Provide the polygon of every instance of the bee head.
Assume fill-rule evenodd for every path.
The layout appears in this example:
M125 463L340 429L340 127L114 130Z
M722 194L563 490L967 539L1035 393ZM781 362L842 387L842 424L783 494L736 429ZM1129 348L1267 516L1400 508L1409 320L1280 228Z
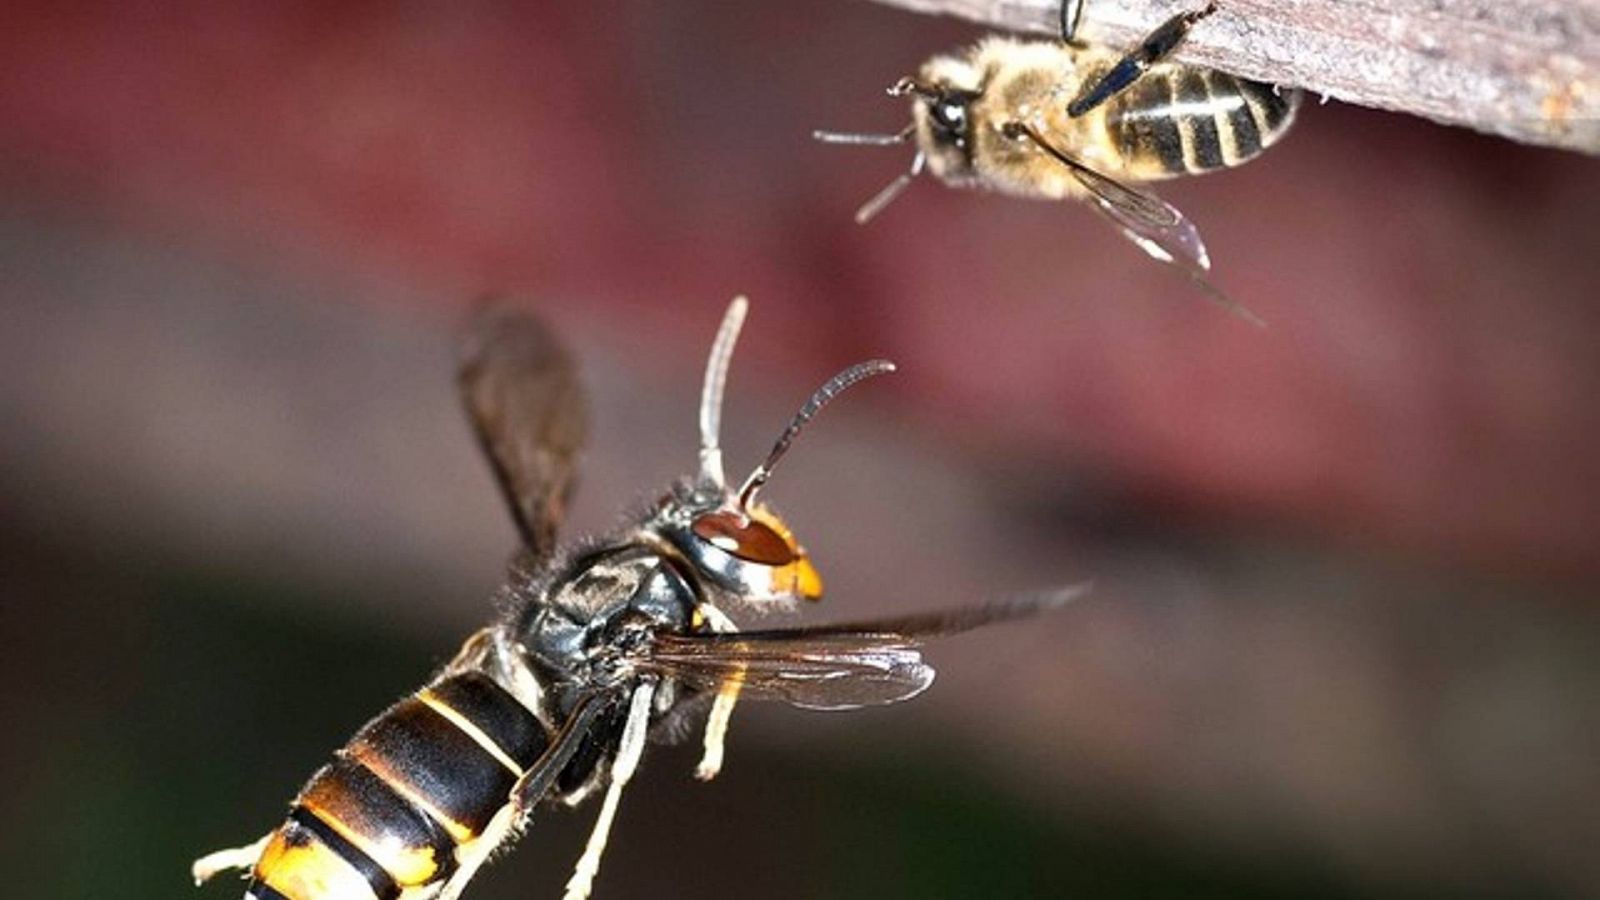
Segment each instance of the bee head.
M903 78L890 89L890 95L913 97L912 118L919 148L928 156L928 165L936 176L944 180L961 180L973 171L973 143L977 114L974 108L983 95L981 72L962 57L940 56L929 61L917 77Z
M880 360L857 364L839 373L818 389L796 414L764 460L736 490L727 485L719 442L721 400L732 350L747 310L747 301L741 296L730 304L709 357L700 410L700 471L688 502L678 507L683 513L664 532L701 574L726 591L749 601L818 600L822 594L822 581L804 549L780 517L755 498L800 431L834 397L863 379L894 370L893 364Z
M973 153L976 106L983 96L983 76L972 64L957 56L940 56L926 63L918 77L903 77L886 91L892 97L912 96L912 122L897 133L887 134L814 131L813 138L826 143L879 146L899 145L914 139L917 149L909 168L859 208L854 219L864 225L898 197L926 168L942 180L956 185L976 180Z

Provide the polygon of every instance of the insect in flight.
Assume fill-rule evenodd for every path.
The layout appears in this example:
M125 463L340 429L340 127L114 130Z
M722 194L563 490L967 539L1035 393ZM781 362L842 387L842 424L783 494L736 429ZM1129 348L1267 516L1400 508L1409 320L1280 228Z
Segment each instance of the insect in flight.
M1064 603L1079 591L1067 589L987 605L853 624L741 632L726 610L787 608L822 595L821 578L785 522L756 498L797 435L825 404L858 382L894 369L881 359L848 367L819 388L797 413L763 462L737 487L725 480L719 440L721 403L728 365L747 307L740 297L729 308L712 346L701 395L699 473L672 485L649 509L603 539L558 552L554 543L585 434L585 405L571 358L554 335L533 317L495 308L479 316L460 362L459 383L465 406L519 531L521 544L500 599L507 616L474 634L428 684L367 723L300 791L284 824L253 844L206 855L192 866L197 884L226 869L245 869L252 900L456 900L487 857L519 836L536 806L573 805L604 790L597 821L565 890L568 900L588 897L619 801L653 728L665 730L709 701L699 778L710 779L721 769L728 720L739 697L775 699L808 709L850 709L905 700L926 689L935 675L918 650L924 640L1030 614Z
M1042 41L990 36L962 53L936 56L888 89L889 95L912 97L912 123L892 135L814 131L815 139L829 143L884 146L913 142L917 149L910 168L857 210L856 221L865 224L926 170L948 185L992 189L1020 197L1084 200L1150 256L1183 269L1212 299L1257 325L1260 321L1206 280L1212 263L1198 231L1178 210L1147 191L1129 185L1238 166L1279 140L1292 123L1302 94L1207 68L1162 61L1177 47L1193 25L1217 10L1215 4L1171 17L1126 54L1075 39L1084 0L1066 0L1061 9L1061 40Z

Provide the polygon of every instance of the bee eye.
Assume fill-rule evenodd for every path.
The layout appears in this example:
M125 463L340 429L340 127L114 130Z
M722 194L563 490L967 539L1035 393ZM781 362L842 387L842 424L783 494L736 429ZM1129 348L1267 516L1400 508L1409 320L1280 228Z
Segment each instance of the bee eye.
M965 132L967 120L966 108L964 104L948 100L942 100L932 104L931 110L936 123L944 130L958 135Z
M734 512L718 511L698 516L690 526L695 535L722 550L747 561L770 566L785 566L799 558L791 544L769 526L754 519L748 519Z

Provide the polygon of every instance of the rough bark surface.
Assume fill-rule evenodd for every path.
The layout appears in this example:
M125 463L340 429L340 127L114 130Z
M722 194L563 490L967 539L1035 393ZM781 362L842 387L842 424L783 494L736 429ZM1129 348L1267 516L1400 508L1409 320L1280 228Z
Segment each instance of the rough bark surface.
M1301 87L1341 101L1409 113L1523 142L1600 154L1600 0L1360 0L1222 0L1219 11L1194 29L1176 57L1274 83ZM876 0L918 12L957 16L1010 31L1056 33L1058 0ZM1130 44L1183 5L1172 0L1088 0L1079 34L1118 46Z

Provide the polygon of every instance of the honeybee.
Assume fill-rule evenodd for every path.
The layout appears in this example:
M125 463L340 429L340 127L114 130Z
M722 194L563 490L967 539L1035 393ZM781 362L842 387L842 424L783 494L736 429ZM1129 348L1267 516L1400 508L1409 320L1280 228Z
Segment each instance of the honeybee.
M731 354L747 308L742 297L731 304L713 344L701 393L699 469L610 535L557 552L555 541L585 433L585 404L571 359L556 336L534 318L497 309L479 317L458 369L462 398L522 540L499 600L506 617L474 634L428 684L371 720L300 790L283 824L253 844L206 855L192 865L197 884L226 869L244 869L247 900L456 900L490 854L516 840L539 805L574 805L603 790L600 815L564 892L568 900L590 895L620 798L652 730L669 731L704 700L710 704L698 777L707 781L720 771L729 718L739 697L782 700L797 707L840 710L903 701L927 689L935 674L918 649L926 639L1037 613L1072 598L1076 587L982 606L853 624L742 632L726 610L786 609L821 597L823 584L809 556L785 522L757 497L798 434L831 399L864 379L894 370L877 359L847 368L817 390L793 418L764 461L736 486L726 481L719 441L721 401Z
M889 95L912 97L912 123L893 135L814 131L817 141L882 146L914 142L917 149L910 168L857 210L856 222L868 222L926 170L948 185L989 189L1025 198L1084 200L1150 256L1183 269L1211 297L1248 321L1261 322L1205 279L1212 263L1198 231L1175 207L1130 184L1203 173L1244 164L1280 139L1293 122L1302 94L1204 67L1164 62L1196 22L1216 12L1215 4L1171 17L1126 54L1075 40L1082 0L1071 0L1062 7L1061 41L1022 40L992 35L961 53L936 56L888 89Z

